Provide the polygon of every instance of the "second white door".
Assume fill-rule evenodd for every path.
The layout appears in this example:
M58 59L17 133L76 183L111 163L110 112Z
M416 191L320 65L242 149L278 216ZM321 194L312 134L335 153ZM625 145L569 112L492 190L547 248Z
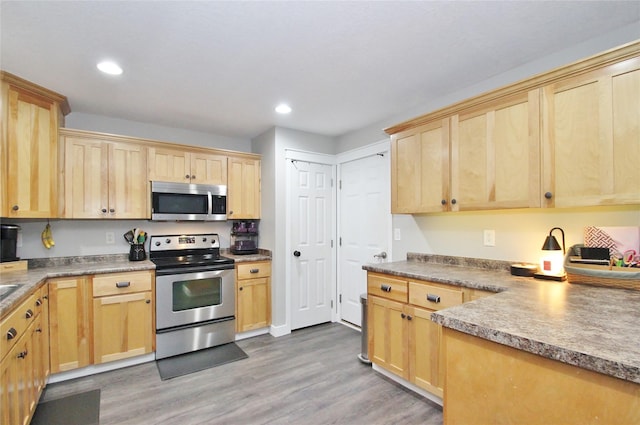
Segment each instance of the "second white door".
M293 160L287 162L291 191L290 195L291 209L291 253L291 324L292 330L331 321L332 317L333 271L333 250L332 246L333 210L334 212L332 182L333 166Z

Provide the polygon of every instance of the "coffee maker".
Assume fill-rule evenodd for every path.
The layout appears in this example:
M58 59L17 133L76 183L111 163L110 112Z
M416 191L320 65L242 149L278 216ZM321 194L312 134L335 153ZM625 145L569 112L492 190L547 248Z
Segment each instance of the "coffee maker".
M18 261L16 249L17 245L18 231L20 230L20 226L12 224L0 224L0 262Z

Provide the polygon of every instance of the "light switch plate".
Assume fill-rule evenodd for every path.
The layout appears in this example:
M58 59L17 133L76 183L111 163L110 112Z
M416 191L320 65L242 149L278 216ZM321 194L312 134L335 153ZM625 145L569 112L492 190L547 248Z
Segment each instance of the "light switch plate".
M401 240L401 229L399 228L394 228L394 240L398 241Z
M115 237L114 232L106 232L105 243L108 244L114 244L115 242Z

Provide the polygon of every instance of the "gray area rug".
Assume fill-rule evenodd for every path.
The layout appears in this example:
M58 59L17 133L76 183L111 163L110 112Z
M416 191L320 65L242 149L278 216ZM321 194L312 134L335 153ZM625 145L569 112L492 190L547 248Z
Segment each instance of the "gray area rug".
M180 355L156 361L157 366L161 379L165 380L189 374L224 364L243 359L249 356L241 349L234 342L206 349Z
M100 390L98 389L40 402L37 406L32 420L30 425L95 425L99 424L100 399Z

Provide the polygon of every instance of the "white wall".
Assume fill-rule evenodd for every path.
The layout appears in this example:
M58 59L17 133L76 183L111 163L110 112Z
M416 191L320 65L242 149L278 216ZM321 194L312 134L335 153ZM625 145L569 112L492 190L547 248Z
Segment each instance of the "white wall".
M251 152L251 140L241 138L233 138L215 134L198 132L185 129L168 127L146 123L76 112L72 112L65 119L65 127L69 128L150 139L161 141L212 148L225 149L243 152Z

